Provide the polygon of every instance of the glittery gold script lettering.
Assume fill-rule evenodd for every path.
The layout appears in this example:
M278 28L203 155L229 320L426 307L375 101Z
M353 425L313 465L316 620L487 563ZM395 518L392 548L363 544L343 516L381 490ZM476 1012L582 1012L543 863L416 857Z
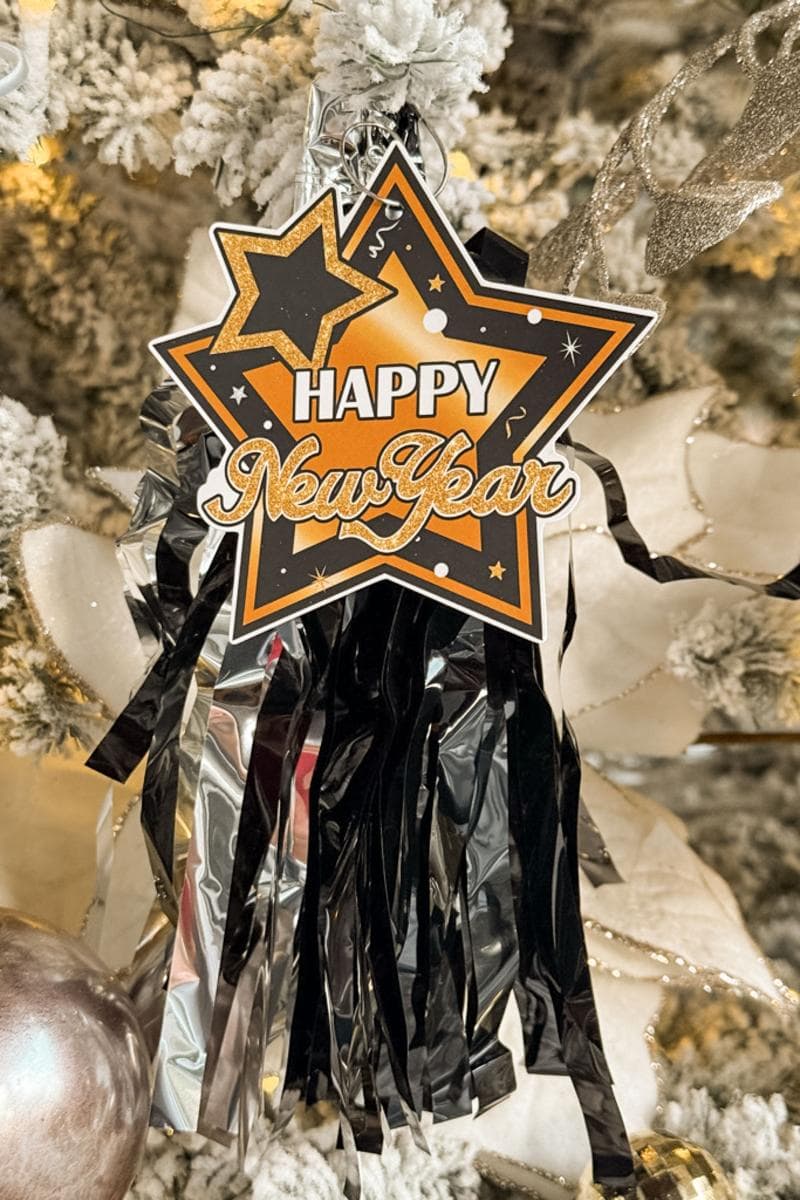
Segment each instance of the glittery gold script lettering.
M479 478L458 460L475 445L463 430L448 439L437 433L411 430L392 439L381 452L376 469L331 471L321 477L306 466L321 450L317 435L308 436L295 445L283 462L273 442L263 438L247 439L232 452L226 467L226 480L237 495L231 507L226 507L222 494L214 495L203 504L204 513L216 524L227 526L241 524L261 501L271 522L283 518L295 522L340 520L339 538L356 537L380 553L398 553L420 534L431 518L484 517L491 514L512 517L528 505L542 518L560 513L573 499L577 481L562 465L531 458L522 463L495 467ZM361 518L369 511L383 508L394 499L411 506L409 511L393 534L381 537Z

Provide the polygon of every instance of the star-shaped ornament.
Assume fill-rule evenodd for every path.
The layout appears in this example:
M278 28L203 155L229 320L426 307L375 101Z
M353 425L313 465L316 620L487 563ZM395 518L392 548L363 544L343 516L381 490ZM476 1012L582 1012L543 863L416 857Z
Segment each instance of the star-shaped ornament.
M251 236L242 236L241 231L215 225L213 229L237 292L216 336L212 352L216 354L275 347L289 365L296 368L317 368L324 365L335 328L391 296L391 290L341 259L338 249L335 198L330 191L281 236L253 232Z
M524 289L525 256L494 235L463 246L403 148L395 145L386 155L366 193L344 221L333 190L326 191L278 232L218 225L211 231L233 295L220 321L156 341L153 351L227 445L223 482L213 473L199 498L207 520L240 534L233 637L247 637L383 578L392 580L529 638L542 638L541 524L565 514L577 493L577 480L554 444L559 434L620 362L631 353L656 318L654 313ZM387 229L386 210L402 215Z

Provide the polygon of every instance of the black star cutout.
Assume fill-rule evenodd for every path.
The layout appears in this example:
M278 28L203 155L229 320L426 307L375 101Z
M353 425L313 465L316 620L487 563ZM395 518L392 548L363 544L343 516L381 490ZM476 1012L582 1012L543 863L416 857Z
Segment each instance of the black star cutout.
M337 310L361 295L359 289L337 276L325 274L323 229L319 227L286 258L249 253L245 254L259 293L241 329L241 336L257 335L263 331L282 329L308 359L312 360L323 317L333 310ZM319 284L324 278L324 288Z
M211 353L226 354L273 347L290 367L312 369L323 366L336 328L392 295L391 289L342 260L339 248L338 216L333 191L327 192L280 235L222 226L213 229L223 260L237 292L215 340Z

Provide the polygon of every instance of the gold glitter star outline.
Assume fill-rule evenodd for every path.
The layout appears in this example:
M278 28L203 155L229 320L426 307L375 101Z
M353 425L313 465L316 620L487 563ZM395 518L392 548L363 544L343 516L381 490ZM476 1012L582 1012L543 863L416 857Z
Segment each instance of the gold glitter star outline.
M489 570L490 579L495 580L502 581L507 569L499 560L494 564L489 566L488 570Z
M213 354L259 349L274 348L291 369L316 369L324 366L336 327L390 298L395 290L363 273L340 258L338 216L333 190L329 190L283 234L248 234L234 228L215 226L214 231L222 256L237 293L211 348ZM287 258L318 229L322 229L325 270L357 290L359 294L325 314L321 318L313 353L310 359L283 330L265 330L243 335L242 330L258 299L260 293L246 254L259 254Z
M441 293L444 286L445 282L441 275L437 273L433 278L429 279L429 291L434 292Z

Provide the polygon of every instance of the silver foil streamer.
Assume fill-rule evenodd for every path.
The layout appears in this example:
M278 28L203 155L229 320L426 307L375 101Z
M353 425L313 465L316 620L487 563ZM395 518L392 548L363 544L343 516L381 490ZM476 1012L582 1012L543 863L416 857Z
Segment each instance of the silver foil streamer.
M303 733L307 726L306 706L312 692L312 670L300 622L284 625L276 634L268 660L266 689L260 706L237 834L242 843L231 858L239 894L232 896L228 887L228 908L221 926L227 953L218 975L201 1107L201 1127L217 1134L238 1131L240 1144L244 1145L255 1114L262 1110L262 1086L275 1096L286 1053L288 987L292 974L294 933L303 893L308 826L307 790L298 785L298 773L310 770L303 756ZM271 1043L273 1065L267 1065L267 1038ZM247 859L252 860L248 880Z
M367 187L389 145L396 137L402 141L420 169L424 168L415 115L408 111L400 114L387 114L378 104L362 103L355 105L349 97L331 95L312 83L310 88L306 123L304 152L296 183L295 208L305 207L319 192L328 187L335 187L345 208L352 205ZM350 172L343 165L343 155L347 155Z
M202 651L195 676L198 693L212 691L204 740L193 739L181 748L185 754L199 759L192 839L187 860L156 1071L153 1111L159 1121L180 1130L201 1129L201 1097L207 1061L241 808L252 747L256 719L277 662L274 632L254 643L234 644L229 642L230 607L222 606Z
M128 606L147 657L150 662L163 647L163 623L158 592L156 555L158 543L171 510L179 486L175 459L180 443L176 423L188 407L188 402L176 387L167 386L151 393L144 405L141 421L147 438L148 466L138 486L136 504L128 530L117 542L117 553L122 569Z

